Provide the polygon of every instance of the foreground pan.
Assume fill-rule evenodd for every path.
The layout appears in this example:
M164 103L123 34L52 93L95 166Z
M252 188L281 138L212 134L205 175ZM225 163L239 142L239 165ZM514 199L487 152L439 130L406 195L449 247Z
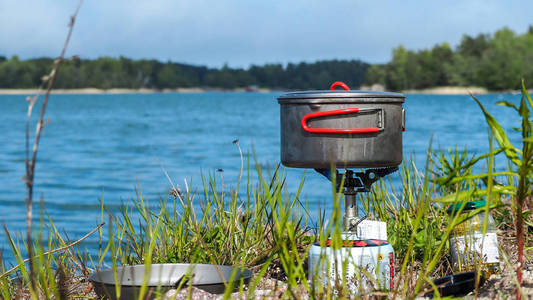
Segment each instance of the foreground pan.
M252 274L250 270L242 269L236 267L228 266L204 264L151 264L149 274L145 265L138 265L118 267L115 274L112 269L108 269L102 270L92 273L89 277L98 296L110 299L117 299L116 288L116 280L120 285L120 299L137 299L139 294L140 289L144 282L148 288L145 296L149 295L148 299L154 299L158 293L163 294L167 291L174 288L181 287L193 286L211 293L223 293L225 289L225 284L229 283L233 276L233 281L240 281L241 279L248 282Z

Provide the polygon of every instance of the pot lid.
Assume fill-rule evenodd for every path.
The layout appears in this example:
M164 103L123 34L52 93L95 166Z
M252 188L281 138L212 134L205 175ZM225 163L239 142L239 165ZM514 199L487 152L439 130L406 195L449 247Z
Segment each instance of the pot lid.
M403 94L390 92L367 91L353 90L316 90L312 91L306 91L292 92L281 95L278 99L278 103L330 103L363 102L404 102L405 97Z

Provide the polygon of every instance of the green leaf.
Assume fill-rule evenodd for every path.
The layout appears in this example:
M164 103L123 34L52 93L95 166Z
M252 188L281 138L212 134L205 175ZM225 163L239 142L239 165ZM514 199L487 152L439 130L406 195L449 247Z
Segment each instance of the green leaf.
M529 110L526 104L525 99L525 95L523 95L521 99L519 110L519 113L522 118L527 120L527 119L529 116ZM521 129L524 130L524 128Z
M473 191L469 190L465 191L461 191L443 196L444 197L434 199L433 202L448 203L454 203L470 201L475 198L478 198L484 196L488 193L487 189L483 189L481 190L477 190ZM502 194L515 195L515 188L512 186L492 186L492 194L496 196Z
M522 91L523 97L524 95L527 99L529 103L529 106L533 108L533 103L532 99L525 86L525 83L523 79L522 80Z
M479 161L483 159L487 158L491 156L494 156L498 154L503 151L505 150L503 149L498 149L496 150L482 155L476 158L472 157L472 158L468 163L463 166L463 168L469 168L476 164Z
M445 186L459 182L468 180L470 175L465 172L473 166L479 161L488 157L496 155L505 150L500 148L494 151L485 154L478 157L472 156L469 160L466 156L466 149L461 156L460 162L458 161L455 168L450 167L446 167L446 170L442 169L440 173L434 172L438 177L432 180L434 182L441 186ZM449 166L448 160L442 155L437 158L442 166ZM479 178L488 176L481 173L481 175L477 175ZM453 159L453 154L450 154L451 160ZM445 176L438 176L442 174Z
M473 181L479 179L484 179L490 175L485 173L486 174L471 175L467 175L459 177L452 178L448 181L445 183L450 184L454 184L459 182L468 181ZM500 172L496 173L493 173L492 176L501 176L503 175L518 176L518 173L512 172ZM439 184L446 178L438 178L438 179L434 181Z
M519 112L519 108L514 104L510 102L506 101L499 101L495 103L498 105L509 107L513 109L517 112Z
M420 247L422 247L428 243L427 234L424 228L418 232L417 233L415 237L415 246Z
M501 126L492 115L489 114L479 100L475 96L471 94L471 96L477 103L483 112L487 123L491 129L495 139L503 150L507 158L510 160L518 167L521 165L521 161L517 155L521 152L515 148L508 138L505 132Z
M471 199L474 193L474 192L469 190L467 191L461 191L454 193L446 195L444 197L433 199L434 202L449 203L461 202L468 201Z

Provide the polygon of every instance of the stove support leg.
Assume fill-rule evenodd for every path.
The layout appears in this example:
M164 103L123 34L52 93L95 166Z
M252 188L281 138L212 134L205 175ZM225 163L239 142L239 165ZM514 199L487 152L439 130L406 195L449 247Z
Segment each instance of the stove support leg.
M344 195L345 199L345 205L344 224L344 232L350 232L355 231L356 228L354 228L357 223L357 212L356 197L355 199L356 193L353 187L345 187Z

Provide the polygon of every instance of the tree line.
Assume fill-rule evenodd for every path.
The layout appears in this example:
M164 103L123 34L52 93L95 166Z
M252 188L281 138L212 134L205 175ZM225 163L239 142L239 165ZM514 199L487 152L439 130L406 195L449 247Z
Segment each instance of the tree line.
M520 89L521 81L523 77L529 88L533 87L533 26L530 26L528 32L519 35L507 28L500 29L492 35L486 34L480 34L475 37L464 35L459 45L453 50L448 43L437 44L431 49L412 51L400 46L393 50L392 60L388 63L380 65L372 65L367 71L365 84L380 84L391 90L421 89L442 86L474 86L483 87L489 90L499 90Z
M343 81L353 88L363 85L380 84L388 90L420 89L443 86L474 86L483 87L489 90L507 90L520 88L521 77L525 79L528 87L533 87L533 26L529 26L529 31L523 34L516 34L508 28L504 28L492 34L480 34L476 36L464 35L459 45L454 49L447 43L437 44L433 48L415 51L409 50L400 45L392 51L392 59L389 63L372 65L359 60L333 60L319 61L312 63L266 64L262 66L253 65L248 68L231 68L226 65L221 68L211 68L172 62L162 62L155 60L134 60L123 57L116 58L104 57L92 60L74 57L65 61L60 68L55 84L55 88L129 88L133 89L146 88L155 89L196 87L230 89L254 86L265 88L286 90L325 89L334 81ZM9 58L0 55L0 88L34 88L40 85L42 76L49 73L53 60L49 58L41 58L21 60L16 56Z
M155 60L134 60L123 57L116 58L104 57L93 60L74 58L63 61L53 87L65 89L90 87L103 89L116 88L129 88L133 89L146 88L155 89L196 87L230 89L254 86L262 88L283 89L327 89L332 82L339 80L344 81L350 86L357 87L363 84L369 64L356 60L333 60L283 65L279 64L268 64L261 66L253 65L246 69L225 67L219 68L211 68L171 62L162 62ZM16 56L8 58L0 56L0 88L34 88L39 86L44 75L49 73L53 60L49 58L41 58L25 60L21 60Z

